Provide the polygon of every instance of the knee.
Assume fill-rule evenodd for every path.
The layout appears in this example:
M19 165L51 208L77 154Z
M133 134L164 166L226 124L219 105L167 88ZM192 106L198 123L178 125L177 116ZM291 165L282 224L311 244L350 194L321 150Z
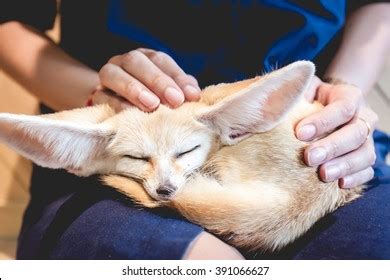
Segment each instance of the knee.
M203 232L194 240L187 250L183 258L189 260L213 260L211 259L220 260L243 260L244 258L238 251L238 250L222 241L209 233Z

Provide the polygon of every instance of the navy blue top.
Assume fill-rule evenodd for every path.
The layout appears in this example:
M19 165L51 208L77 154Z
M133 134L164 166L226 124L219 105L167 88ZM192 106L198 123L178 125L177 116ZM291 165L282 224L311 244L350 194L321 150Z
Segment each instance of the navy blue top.
M307 1L296 0L282 1L261 0L255 1L211 0L207 1L197 0L154 1L150 0L136 1L114 0L97 1L89 0L78 1L74 0L61 1L60 11L62 16L62 34L61 45L68 53L95 69L99 69L110 57L140 47L145 47L166 52L172 56L185 71L195 76L203 86L211 83L226 82L247 78L300 59L315 60L320 69L324 68L334 54L337 43L334 39L342 28L349 13L362 5L375 1L348 1L344 0L332 1L325 0ZM42 30L49 29L52 25L56 9L55 0L8 0L3 2L0 22L16 19ZM41 10L41 13L31 12ZM324 54L322 58L317 55Z
M259 72L263 69L267 71L300 59L313 60L343 26L345 18L345 1L305 1L312 4L303 4L298 1L180 1L181 5L175 9L172 4L173 12L168 13L162 12L167 6L167 1L143 1L143 7L133 8L131 2L122 0L111 0L108 11L108 29L119 36L125 37L132 42L168 53L187 71L197 76L207 71L213 71L216 76L229 80L245 78L249 67L251 71Z

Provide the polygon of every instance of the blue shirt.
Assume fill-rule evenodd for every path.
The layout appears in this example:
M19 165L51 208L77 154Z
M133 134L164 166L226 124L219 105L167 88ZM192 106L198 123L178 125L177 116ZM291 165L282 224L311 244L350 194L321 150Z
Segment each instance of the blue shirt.
M163 51L172 56L185 71L195 76L203 86L213 83L234 81L257 75L300 59L314 60L320 68L324 68L334 54L336 48L335 35L339 34L349 13L362 5L377 1L317 0L308 1L298 0L174 0L167 1L145 0L141 1L119 0L67 0L61 2L60 8L61 18L61 47L75 58L97 70L111 57L140 47L144 47ZM56 7L55 0L4 0L1 7L0 22L11 20L18 20L43 30L49 28L53 22ZM318 58L318 54L325 54L323 59ZM41 13L30 13L41 9Z
M188 72L197 77L206 71L214 70L216 76L221 76L225 81L245 78L248 66L257 71L268 71L300 59L313 60L343 26L345 19L346 1L304 1L313 3L309 4L298 1L274 1L268 0L248 1L143 1L142 5L132 6L131 2L122 0L110 0L108 16L108 27L111 32L151 49L160 50L169 54ZM163 13L164 9L172 12ZM178 2L186 3L179 6Z

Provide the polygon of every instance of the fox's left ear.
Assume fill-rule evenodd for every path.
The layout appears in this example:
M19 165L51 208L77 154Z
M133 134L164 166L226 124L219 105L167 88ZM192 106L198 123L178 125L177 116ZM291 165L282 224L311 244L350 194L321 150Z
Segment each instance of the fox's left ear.
M315 69L314 64L308 61L298 61L258 79L241 90L226 97L216 104L212 106L198 116L197 120L205 124L218 133L219 133L222 143L229 145L235 144L249 135L255 133L268 131L276 126L303 95L314 75Z
M32 161L41 166L55 169L62 168L81 176L87 176L96 173L104 172L103 168L108 165L103 164L105 160L105 151L114 133L112 128L103 122L114 114L113 110L107 106L99 106L60 112L55 114L36 116L20 115L4 113L0 113L0 140L5 142L21 154Z

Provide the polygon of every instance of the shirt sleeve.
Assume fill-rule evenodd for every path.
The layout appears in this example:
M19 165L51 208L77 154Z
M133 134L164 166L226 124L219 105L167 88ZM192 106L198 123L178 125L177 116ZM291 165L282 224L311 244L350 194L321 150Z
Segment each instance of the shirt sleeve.
M390 3L390 0L351 0L347 1L347 15L351 14L351 13L360 8L363 6L376 3Z
M0 24L10 21L18 21L31 26L41 31L45 31L52 28L54 23L55 18L57 9L57 5L56 0L0 0Z

